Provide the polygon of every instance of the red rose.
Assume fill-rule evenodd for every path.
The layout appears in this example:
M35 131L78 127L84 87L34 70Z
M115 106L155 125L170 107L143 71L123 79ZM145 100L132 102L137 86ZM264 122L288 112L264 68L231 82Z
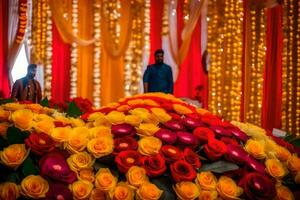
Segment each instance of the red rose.
M176 161L181 159L182 157L182 152L176 147L170 145L166 145L161 147L161 153L164 158L167 164L168 163L172 163Z
M246 174L242 179L239 184L244 190L244 192L247 198L245 199L254 200L269 200L273 199L276 195L276 191L274 182L268 177L268 176L253 172L253 173Z
M200 143L201 144L206 144L208 141L209 140L213 139L215 136L214 132L208 128L206 127L199 127L195 129L194 128L193 135L196 137Z
M214 115L208 113L201 116L202 123L203 122L211 126L219 126L223 124L221 120L221 119Z
M34 132L29 135L29 136L25 141L25 143L31 150L34 154L41 155L48 153L54 150L55 148L55 143L47 134L43 133L36 133Z
M170 112L172 113L168 113L172 118L172 119L176 120L180 120L181 118L181 116L176 113Z
M92 106L93 106L91 102L91 101L88 100L88 99L80 97L77 97L73 99L73 100L78 107L82 113L84 113L92 111Z
M205 146L204 144L204 151L209 159L213 161L218 159L224 154L227 152L227 148L225 144L221 141L214 139L208 140L208 142Z
M187 181L193 181L196 177L196 172L193 168L192 165L189 164L183 160L180 160L170 165L171 174L173 178L176 182Z
M163 174L167 168L166 167L164 158L160 155L162 154L158 154L154 156L146 156L143 160L143 164L148 176L151 177L155 177Z
M135 165L137 166L141 166L142 164L142 155L136 151L132 150L128 150L126 151L121 152L115 157L115 161L117 164L117 166L120 172L125 173L127 172L130 167Z
M221 141L228 145L230 144L235 145L239 145L239 143L234 139L227 137L223 137L222 136Z
M193 150L189 148L185 148L183 154L183 158L186 162L190 164L196 169L198 169L201 165L201 163L199 157Z
M138 148L138 144L136 140L133 138L129 136L124 136L126 137L122 137L116 138L114 140L114 152L113 152L115 155L123 151L132 150L136 150Z

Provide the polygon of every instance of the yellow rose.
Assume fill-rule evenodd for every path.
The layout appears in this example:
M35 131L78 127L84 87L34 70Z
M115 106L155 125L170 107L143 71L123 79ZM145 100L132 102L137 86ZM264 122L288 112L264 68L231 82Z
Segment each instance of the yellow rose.
M55 121L60 122L61 122L63 126L66 126L71 125L71 120L68 118L60 114L56 115L54 115Z
M35 113L41 113L41 112L43 108L40 104L24 104L24 106L25 108L30 110Z
M87 181L93 183L95 180L95 176L92 168L86 168L79 170L79 172L77 174L78 179L83 181Z
M114 142L112 137L98 137L100 138L95 138L90 140L87 145L87 148L90 153L96 158L99 158L111 154L113 150Z
M217 179L214 175L214 174L209 171L206 171L202 172L198 174L197 173L196 183L201 189L206 190L215 190L216 188L217 183Z
M154 101L150 99L144 99L144 105L153 106L161 106L159 104Z
M38 175L29 175L22 180L21 185L21 194L27 197L35 199L42 198L44 198L49 189L49 185L47 181L45 179Z
M127 115L125 118L125 123L129 124L136 127L140 125L139 124L143 121L142 120L139 116L135 115Z
M279 186L277 186L276 189L277 195L275 199L276 200L294 200L294 196L293 194L288 187L281 185Z
M167 113L164 109L160 108L151 108L152 113L154 114L161 123L164 123L170 120L171 120L172 117L168 114Z
M286 175L286 171L283 166L281 162L276 159L267 159L265 162L266 170L268 174L275 178L281 178L285 176Z
M106 119L112 124L120 124L125 122L125 114L121 112L115 111L111 111L107 116L106 114Z
M38 122L39 121L47 120L48 121L54 121L54 118L51 117L45 114L36 114L35 113L34 118L33 120Z
M45 133L50 134L53 128L55 128L55 126L53 122L53 120L50 120L47 119L43 120L33 123L33 128L34 128L36 132L40 133L41 132Z
M74 128L68 138L68 139L65 144L65 148L70 152L73 153L77 153L82 151L86 148L88 141L89 137L88 139L89 133L89 129L85 127L77 127L75 128Z
M198 200L216 200L218 198L218 194L216 190L201 190L199 196Z
M199 191L197 185L192 182L184 181L182 182L176 183L176 184L173 188L178 198L178 199L183 200L192 200L196 199L199 195Z
M72 131L72 129L71 128L67 126L68 127L57 127L53 129L52 130L50 134L53 140L57 142L64 142L68 140L70 135L71 135Z
M85 168L89 168L92 167L95 161L95 160L89 153L85 152L79 152L79 153L71 155L67 160L67 162L71 169L76 172L80 170Z
M19 198L20 194L18 186L15 183L11 182L5 182L0 184L0 199L7 200L14 200L18 198Z
M10 111L14 111L24 109L24 104L14 103L8 103L1 106L6 110Z
M133 167L130 167L126 174L127 182L133 186L138 187L142 184L148 181L148 177L146 176L146 172L144 168L136 166L131 166Z
M52 108L47 107L43 107L41 112L45 114L49 114L49 115L53 114L56 110Z
M148 119L150 114L149 111L145 108L134 108L136 109L129 110L129 112L130 114L135 115L141 118L143 121L147 119L147 117Z
M216 188L220 196L224 199L232 200L235 199L239 199L239 196L243 193L243 189L241 187L237 186L235 182L230 178L225 176L221 176L218 181L217 186Z
M128 105L122 105L118 107L117 110L119 112L124 112L122 113L126 112L132 108Z
M91 193L89 200L107 200L105 192L97 188L94 188L92 192Z
M114 189L116 185L118 180L117 179L110 171L108 168L102 168L97 172L96 176L95 183L96 188L98 188L103 191L107 192Z
M281 146L277 145L277 146L276 150L275 148L276 156L280 161L285 162L290 158L291 154L287 149Z
M143 122L156 125L156 127L159 123L159 120L158 119L154 114L150 113L148 113L147 116L143 121Z
M143 136L152 136L159 130L161 129L157 126L153 124L149 123L141 123L137 129L136 128L138 135Z
M19 165L23 163L23 162L27 157L29 153L29 151L25 149L25 144L12 144L5 148L4 149L1 153L0 151L0 156L1 162L5 165L9 167L14 168L18 167Z
M73 195L73 198L77 200L86 199L88 199L91 194L91 193L93 189L93 184L89 182L85 181L78 180L80 181L73 182L69 187Z
M91 114L90 114L88 118L88 121L94 121L98 118L100 117L101 118L106 116L102 113L100 112L95 112Z
M299 170L294 178L296 184L300 184L300 172Z
M1 108L0 109L0 121L7 121L9 119L10 113L10 112L5 110Z
M85 122L82 120L78 118L71 118L70 121L71 119L71 123L72 127L81 127L85 126Z
M15 123L16 127L17 127L23 130L29 130L31 128L32 124L32 122L34 115L31 110L25 109L21 109L23 110L18 110L12 113L12 121Z
M7 130L10 125L8 122L0 122L0 136L2 136L6 135L7 131Z
M289 170L293 173L296 173L300 171L300 159L296 156L298 155L293 154L295 155L290 156L290 157L287 162L287 166Z
M162 143L158 138L151 136L149 137L145 137L139 140L138 143L138 152L139 152L143 155L149 156L158 154L160 149L162 145Z
M130 200L134 199L134 192L132 188L127 184L123 182L119 182L115 188L115 189L109 192L109 195L111 199L116 200Z
M264 148L264 144L258 141L251 139L250 139L246 142L245 146L245 150L251 155L255 158L258 159L264 159L266 156Z
M90 134L90 138L106 137L112 137L111 130L109 127L103 126L96 126L98 127L94 127L90 129L89 130Z
M136 192L136 199L139 200L158 200L161 196L163 192L163 191L158 189L156 185L153 184L148 182L145 182L140 186Z
M173 104L173 108L176 112L177 113L181 115L191 114L192 112L192 110L191 110L187 107L180 104L175 104L177 103Z

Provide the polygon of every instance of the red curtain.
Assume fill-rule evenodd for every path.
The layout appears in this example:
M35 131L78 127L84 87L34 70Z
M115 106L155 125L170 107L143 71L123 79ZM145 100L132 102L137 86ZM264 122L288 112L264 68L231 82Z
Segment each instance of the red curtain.
M154 53L156 49L162 48L162 20L163 14L164 0L151 0L150 11L150 52L149 63L154 63Z
M199 18L198 22L193 32L191 41L189 51L186 57L183 62L180 66L178 77L174 85L174 92L175 96L180 97L186 97L199 100L204 108L208 108L208 77L204 70L202 66L201 45L201 18ZM178 37L181 36L181 32L184 26L182 9L182 5L183 1L178 1L177 16L177 23ZM180 47L182 42L180 38L179 38L178 43Z
M0 15L0 98L8 98L10 95L10 89L9 78L7 62L8 48L8 42L7 44L8 38L8 0L1 0L0 7L1 14Z
M52 44L52 55L53 59L52 64L52 79L51 90L52 96L51 98L57 103L63 103L68 100L69 100L70 92L70 64L71 66L70 59L70 45L63 42L63 41L54 23L53 24L52 34L53 39Z
M264 72L264 88L263 93L262 116L262 127L266 129L271 130L274 128L281 128L281 115L282 93L282 62L283 40L282 24L283 10L280 5L273 8L267 9L267 45L266 60L266 64Z

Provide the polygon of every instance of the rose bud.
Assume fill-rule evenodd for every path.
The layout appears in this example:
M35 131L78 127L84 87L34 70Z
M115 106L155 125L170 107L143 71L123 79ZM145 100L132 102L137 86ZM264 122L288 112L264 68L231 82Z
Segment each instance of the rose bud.
M165 123L164 122L165 127L171 130L175 131L179 131L184 130L184 126L183 125L180 121L176 120L171 120L169 121Z
M232 135L232 133L228 130L223 127L219 126L212 126L209 128L215 132L217 136L222 137L222 136L231 137Z
M171 130L161 128L160 130L155 133L155 136L160 139L163 143L168 144L172 144L176 142L177 138L177 134L172 132L173 131L169 131Z
M237 128L231 128L230 130L232 134L233 135L238 139L244 142L246 142L249 138L244 132Z
M196 137L192 134L188 132L180 131L178 132L177 133L178 143L185 146L194 146L198 145L198 141Z
M134 129L134 127L128 124L123 123L121 124L112 125L111 127L111 130L114 136L117 137L121 137L126 136L132 134L132 133Z
M247 165L254 170L259 173L264 174L265 174L265 165L262 163L261 163L252 157L253 156L248 155L246 162Z
M226 160L227 160L234 163L241 164L245 163L247 161L248 157L249 154L240 146L239 145L227 144L227 151L225 155Z
M187 129L192 130L193 130L198 127L202 127L205 126L204 123L203 123L198 119L190 117L186 117L182 119L184 125Z

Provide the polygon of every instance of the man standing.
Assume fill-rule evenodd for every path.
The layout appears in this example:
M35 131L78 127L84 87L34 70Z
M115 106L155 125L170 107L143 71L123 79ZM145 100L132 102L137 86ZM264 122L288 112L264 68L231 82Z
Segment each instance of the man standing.
M160 92L173 94L173 78L172 71L171 67L163 62L164 58L164 51L161 49L157 49L159 50L156 50L154 55L155 59L155 64L149 65L148 65L146 70L143 76L144 90L145 93L150 92Z
M14 101L30 101L34 103L38 103L40 102L42 97L40 85L38 81L34 79L37 69L37 65L35 64L29 64L27 68L27 75L24 77L20 79L16 80L16 81L13 86L11 97Z

